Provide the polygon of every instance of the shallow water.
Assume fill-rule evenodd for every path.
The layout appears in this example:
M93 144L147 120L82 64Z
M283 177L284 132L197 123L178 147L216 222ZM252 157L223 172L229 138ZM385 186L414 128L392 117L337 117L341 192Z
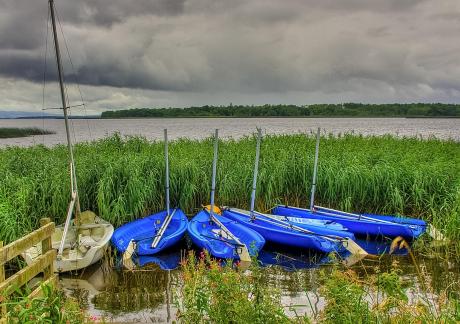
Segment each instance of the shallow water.
M67 294L74 296L85 306L91 316L117 322L140 322L144 323L163 322L170 322L175 319L176 309L174 305L174 288L182 282L178 263L185 252L186 242L179 247L157 256L139 260L144 265L132 271L123 270L109 265L110 261L107 259L103 262L86 269L81 274L61 275L61 282ZM324 299L319 296L320 276L333 270L333 262L328 257L300 255L270 247L259 254L259 260L263 267L265 279L269 285L279 288L282 292L282 302L288 315L294 315L294 310L299 315L307 314L312 316L324 307ZM438 257L429 257L416 255L417 262L432 290L432 296L438 296L444 290L459 291L460 265ZM377 260L364 260L351 268L359 273L372 273L388 271L396 264L406 282L418 283L418 278L415 266L403 250L395 255L384 254ZM376 248L382 253L388 251L389 241L383 244L372 242L358 241L361 246L374 252ZM408 290L409 297L422 293L416 289Z
M378 118L225 118L166 118L162 119L106 119L70 120L72 137L75 142L89 141L106 137L117 132L123 135L142 135L149 139L163 139L163 128L168 128L168 132L171 139L182 137L198 139L210 136L213 129L218 128L222 137L229 137L238 138L255 132L256 127L261 127L267 134L277 134L308 133L314 131L320 126L326 133L341 134L349 132L366 135L377 135L390 134L400 136L421 136L425 138L432 136L442 139L453 139L460 142L460 119L432 119ZM56 132L56 134L34 136L22 138L0 139L0 148L10 145L27 146L38 144L43 144L48 146L65 143L65 129L63 120L47 119L0 119L0 127L35 127L44 128Z

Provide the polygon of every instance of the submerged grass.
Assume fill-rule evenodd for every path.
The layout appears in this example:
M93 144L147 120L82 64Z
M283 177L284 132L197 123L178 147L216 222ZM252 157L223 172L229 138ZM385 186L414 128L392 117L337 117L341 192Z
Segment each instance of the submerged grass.
M460 239L460 143L449 140L410 138L398 138L390 136L372 136L366 137L349 134L337 136L322 134L316 201L322 205L352 211L399 214L422 218L433 223L455 241ZM82 208L94 210L116 226L164 208L164 166L162 142L151 142L139 137L124 138L116 135L96 142L76 144L76 162ZM26 148L11 147L0 150L0 239L9 242L37 227L40 217L50 217L59 223L64 221L70 189L67 149L62 145L51 148L37 146ZM261 210L266 210L278 203L306 206L308 202L314 154L314 135L288 135L266 136L262 143L257 206ZM209 197L212 157L212 140L179 139L170 144L171 203L193 214ZM248 137L238 140L227 140L220 143L219 150L217 200L219 204L247 208L249 202L255 146L254 137Z

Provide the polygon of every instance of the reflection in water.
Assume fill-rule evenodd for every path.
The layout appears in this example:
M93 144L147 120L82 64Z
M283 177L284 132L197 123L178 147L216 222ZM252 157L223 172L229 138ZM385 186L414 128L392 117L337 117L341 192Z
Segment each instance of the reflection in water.
M164 301L164 293L166 289L168 281L167 272L159 270L156 266L155 268L130 271L114 272L111 284L103 291L95 296L92 302L97 309L111 311L115 314L123 312L130 312L148 308L153 310Z
M150 264L155 264L159 266L163 270L173 270L179 267L182 255L183 255L182 250L174 250L176 251L171 251L164 253L153 255L145 255L139 256L134 260L136 264L140 267L144 267Z
M181 257L181 250L172 250L159 255L139 258L137 261L140 267L132 271L111 268L107 259L101 264L96 265L76 274L61 276L61 282L66 292L76 298L88 311L90 315L103 316L108 320L120 322L170 322L174 320L176 311L173 301L173 290L181 284L180 270L170 270L178 268ZM322 282L336 267L333 257L294 253L277 248L260 251L259 261L263 268L263 283L282 290L282 301L288 315L294 315L294 310L298 315L307 314L314 316L324 307L324 299L318 294ZM459 271L459 265L441 257L431 258L419 255L416 257L420 267L424 273L434 295L439 295L445 290L458 291ZM351 268L359 274L375 274L391 270L396 262L404 280L415 283L419 282L414 264L404 255L408 251L399 251L400 255L381 255L378 259L364 260ZM377 254L388 251L391 241L359 241L358 243L372 254Z

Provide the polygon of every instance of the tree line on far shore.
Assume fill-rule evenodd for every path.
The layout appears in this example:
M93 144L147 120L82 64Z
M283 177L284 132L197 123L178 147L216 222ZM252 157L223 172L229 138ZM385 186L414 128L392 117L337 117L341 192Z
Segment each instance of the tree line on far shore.
M341 104L323 104L301 105L243 105L211 106L207 105L199 107L179 108L140 108L106 111L102 113L101 118L125 118L130 117L137 118L176 117L460 117L460 104L422 103L398 104L374 104L352 103L345 103Z

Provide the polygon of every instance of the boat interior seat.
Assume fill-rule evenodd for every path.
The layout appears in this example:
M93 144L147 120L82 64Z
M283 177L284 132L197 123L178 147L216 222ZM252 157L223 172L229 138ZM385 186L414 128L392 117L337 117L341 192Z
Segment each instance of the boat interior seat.
M63 229L59 227L57 228L56 228L52 236L52 246L54 249L58 249L60 245L62 239L63 233ZM76 232L70 228L69 227L64 244L64 249L69 248L71 248L76 239Z
M98 240L88 235L87 236L79 235L79 245L82 246L89 247L98 246L99 244Z

